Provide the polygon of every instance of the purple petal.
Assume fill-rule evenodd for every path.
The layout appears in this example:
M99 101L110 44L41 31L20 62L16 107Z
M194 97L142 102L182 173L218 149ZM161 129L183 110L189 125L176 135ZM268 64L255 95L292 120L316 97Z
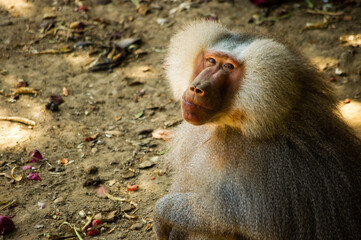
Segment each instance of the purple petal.
M40 160L43 160L43 157L39 151L35 149L36 150L34 150L29 153L29 156L33 157L31 158L33 159L29 162L36 162Z
M26 177L30 180L40 180L41 181L42 180L39 175L38 173L28 173L30 174Z
M23 165L23 170L31 169L33 167L30 165L25 165L24 167Z
M46 205L42 202L38 202L38 205L40 209L43 209L45 206Z

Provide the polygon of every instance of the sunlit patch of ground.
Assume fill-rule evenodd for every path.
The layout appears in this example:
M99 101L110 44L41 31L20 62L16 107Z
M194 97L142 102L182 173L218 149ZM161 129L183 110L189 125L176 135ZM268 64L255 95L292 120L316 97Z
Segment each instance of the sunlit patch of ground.
M11 15L15 17L20 16L29 17L33 15L34 13L34 5L28 1L26 0L0 0L0 7L3 8L8 11Z
M0 124L0 151L5 149L8 148L21 147L24 143L28 141L32 138L35 137L36 133L35 131L26 127L28 126L23 125L23 124L11 122L1 121Z
M136 78L140 78L153 77L157 76L156 72L154 72L154 70L147 66L144 65L140 66L129 66L127 71L123 73L125 77Z
M356 101L351 101L350 103L341 105L340 109L343 116L346 121L351 127L355 129L356 134L361 138L361 103Z
M321 71L327 68L330 68L337 65L339 62L339 60L331 57L326 57L316 56L318 57L313 57L311 60L311 62L317 66L320 71L321 69Z
M88 67L90 63L94 60L93 58L89 57L89 55L85 53L76 53L65 56L66 61L76 68L84 68Z
M9 105L9 108L4 108L0 109L0 117L20 117L35 121L36 125L33 129L30 128L25 124L12 121L2 120L0 122L0 151L7 148L22 147L27 142L31 140L35 140L42 134L43 134L39 124L49 117L49 115L42 104L36 103L30 99L25 99L25 95L23 98L18 101L16 105ZM24 111L14 112L10 109L11 107L19 109L23 109Z

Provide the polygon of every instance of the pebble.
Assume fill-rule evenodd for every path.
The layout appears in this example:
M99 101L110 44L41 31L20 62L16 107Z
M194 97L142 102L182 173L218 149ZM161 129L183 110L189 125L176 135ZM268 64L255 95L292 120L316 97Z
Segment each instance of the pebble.
M347 75L346 74L343 69L337 68L335 70L335 74L341 76Z
M124 203L121 208L122 211L125 212L129 212L133 210L134 208L131 204L127 203Z
M91 166L87 167L84 167L84 172L88 174L94 174L98 172L98 168L95 166Z
M107 131L106 130L105 135L109 138L113 136L120 136L125 135L120 131L114 130L112 131Z
M79 211L78 213L81 218L85 218L86 214L84 210Z
M6 162L3 160L1 161L0 162L0 167L4 166Z
M132 171L127 171L122 174L122 178L125 179L133 178L135 175L136 174Z
M169 21L167 19L163 18L158 18L157 21L158 24L162 26L163 26Z
M147 160L145 161L140 164L139 163L139 168L142 169L148 168L153 166L156 164L154 162Z
M60 197L54 200L54 204L59 205L64 205L65 203L65 199L62 197Z
M94 219L100 220L103 221L103 217L101 213L97 213L94 217Z
M91 152L94 154L98 152L98 149L95 147L91 149Z
M137 223L133 224L130 228L132 230L138 230L142 228L143 226L143 224L141 223Z
M39 229L44 228L44 225L35 225L34 227L35 229Z
M153 163L157 163L160 158L159 156L155 156L151 158L150 157L150 161L155 162Z

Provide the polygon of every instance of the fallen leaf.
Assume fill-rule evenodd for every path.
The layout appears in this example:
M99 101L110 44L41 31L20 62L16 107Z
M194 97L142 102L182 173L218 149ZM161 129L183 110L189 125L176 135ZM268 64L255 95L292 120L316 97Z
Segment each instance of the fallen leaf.
M57 15L52 13L46 13L45 15L44 13L43 19L53 19L57 17Z
M0 173L0 176L2 176L6 177L10 179L12 179L12 176L7 173L3 172L4 173Z
M141 42L141 38L127 38L120 40L115 43L119 48L123 48L124 49L133 44L135 44Z
M99 133L97 133L91 136L86 137L85 140L87 142L89 142L95 140L99 135Z
M135 116L136 119L138 119L142 117L143 117L144 113L144 111L137 113Z
M174 131L170 130L162 129L158 129L152 132L152 137L156 139L161 139L167 141L173 138L174 136Z
M304 30L309 30L322 29L326 29L328 26L328 22L313 23L309 23L308 21L303 29Z
M62 165L67 165L69 163L69 159L67 158L60 158L62 159L58 162Z
M136 9L140 14L145 16L149 11L149 7L145 4L141 4L137 5Z

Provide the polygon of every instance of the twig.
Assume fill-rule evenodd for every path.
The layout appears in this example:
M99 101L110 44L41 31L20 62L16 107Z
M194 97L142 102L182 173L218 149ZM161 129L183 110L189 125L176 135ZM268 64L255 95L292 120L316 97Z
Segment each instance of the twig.
M16 204L16 200L12 200L12 201L1 207L0 206L0 211L1 211L7 208L8 207Z
M308 9L310 10L306 10L307 13L321 15L337 16L343 15L345 13L342 11L336 12L332 12L320 10L312 10Z
M13 91L12 95L17 96L17 95L26 94L34 94L35 96L39 94L39 91L29 87L20 87L18 88L13 90Z
M27 125L34 126L35 126L35 121L30 120L26 118L18 117L4 117L0 116L0 120L9 121L19 122Z
M78 238L78 240L83 240L83 239L76 228L75 225L72 225L68 222L62 222L64 223L60 224L59 229L64 225L68 225L69 226L73 229L75 233Z
M137 204L134 202L130 200L126 200L128 199L116 197L112 195L107 192L104 192L104 195L110 199L114 201L127 202L128 202L132 205L136 207L137 207Z
M131 201L124 198L122 198L116 197L106 192L104 192L104 195L110 199L114 201L126 202L130 202Z

